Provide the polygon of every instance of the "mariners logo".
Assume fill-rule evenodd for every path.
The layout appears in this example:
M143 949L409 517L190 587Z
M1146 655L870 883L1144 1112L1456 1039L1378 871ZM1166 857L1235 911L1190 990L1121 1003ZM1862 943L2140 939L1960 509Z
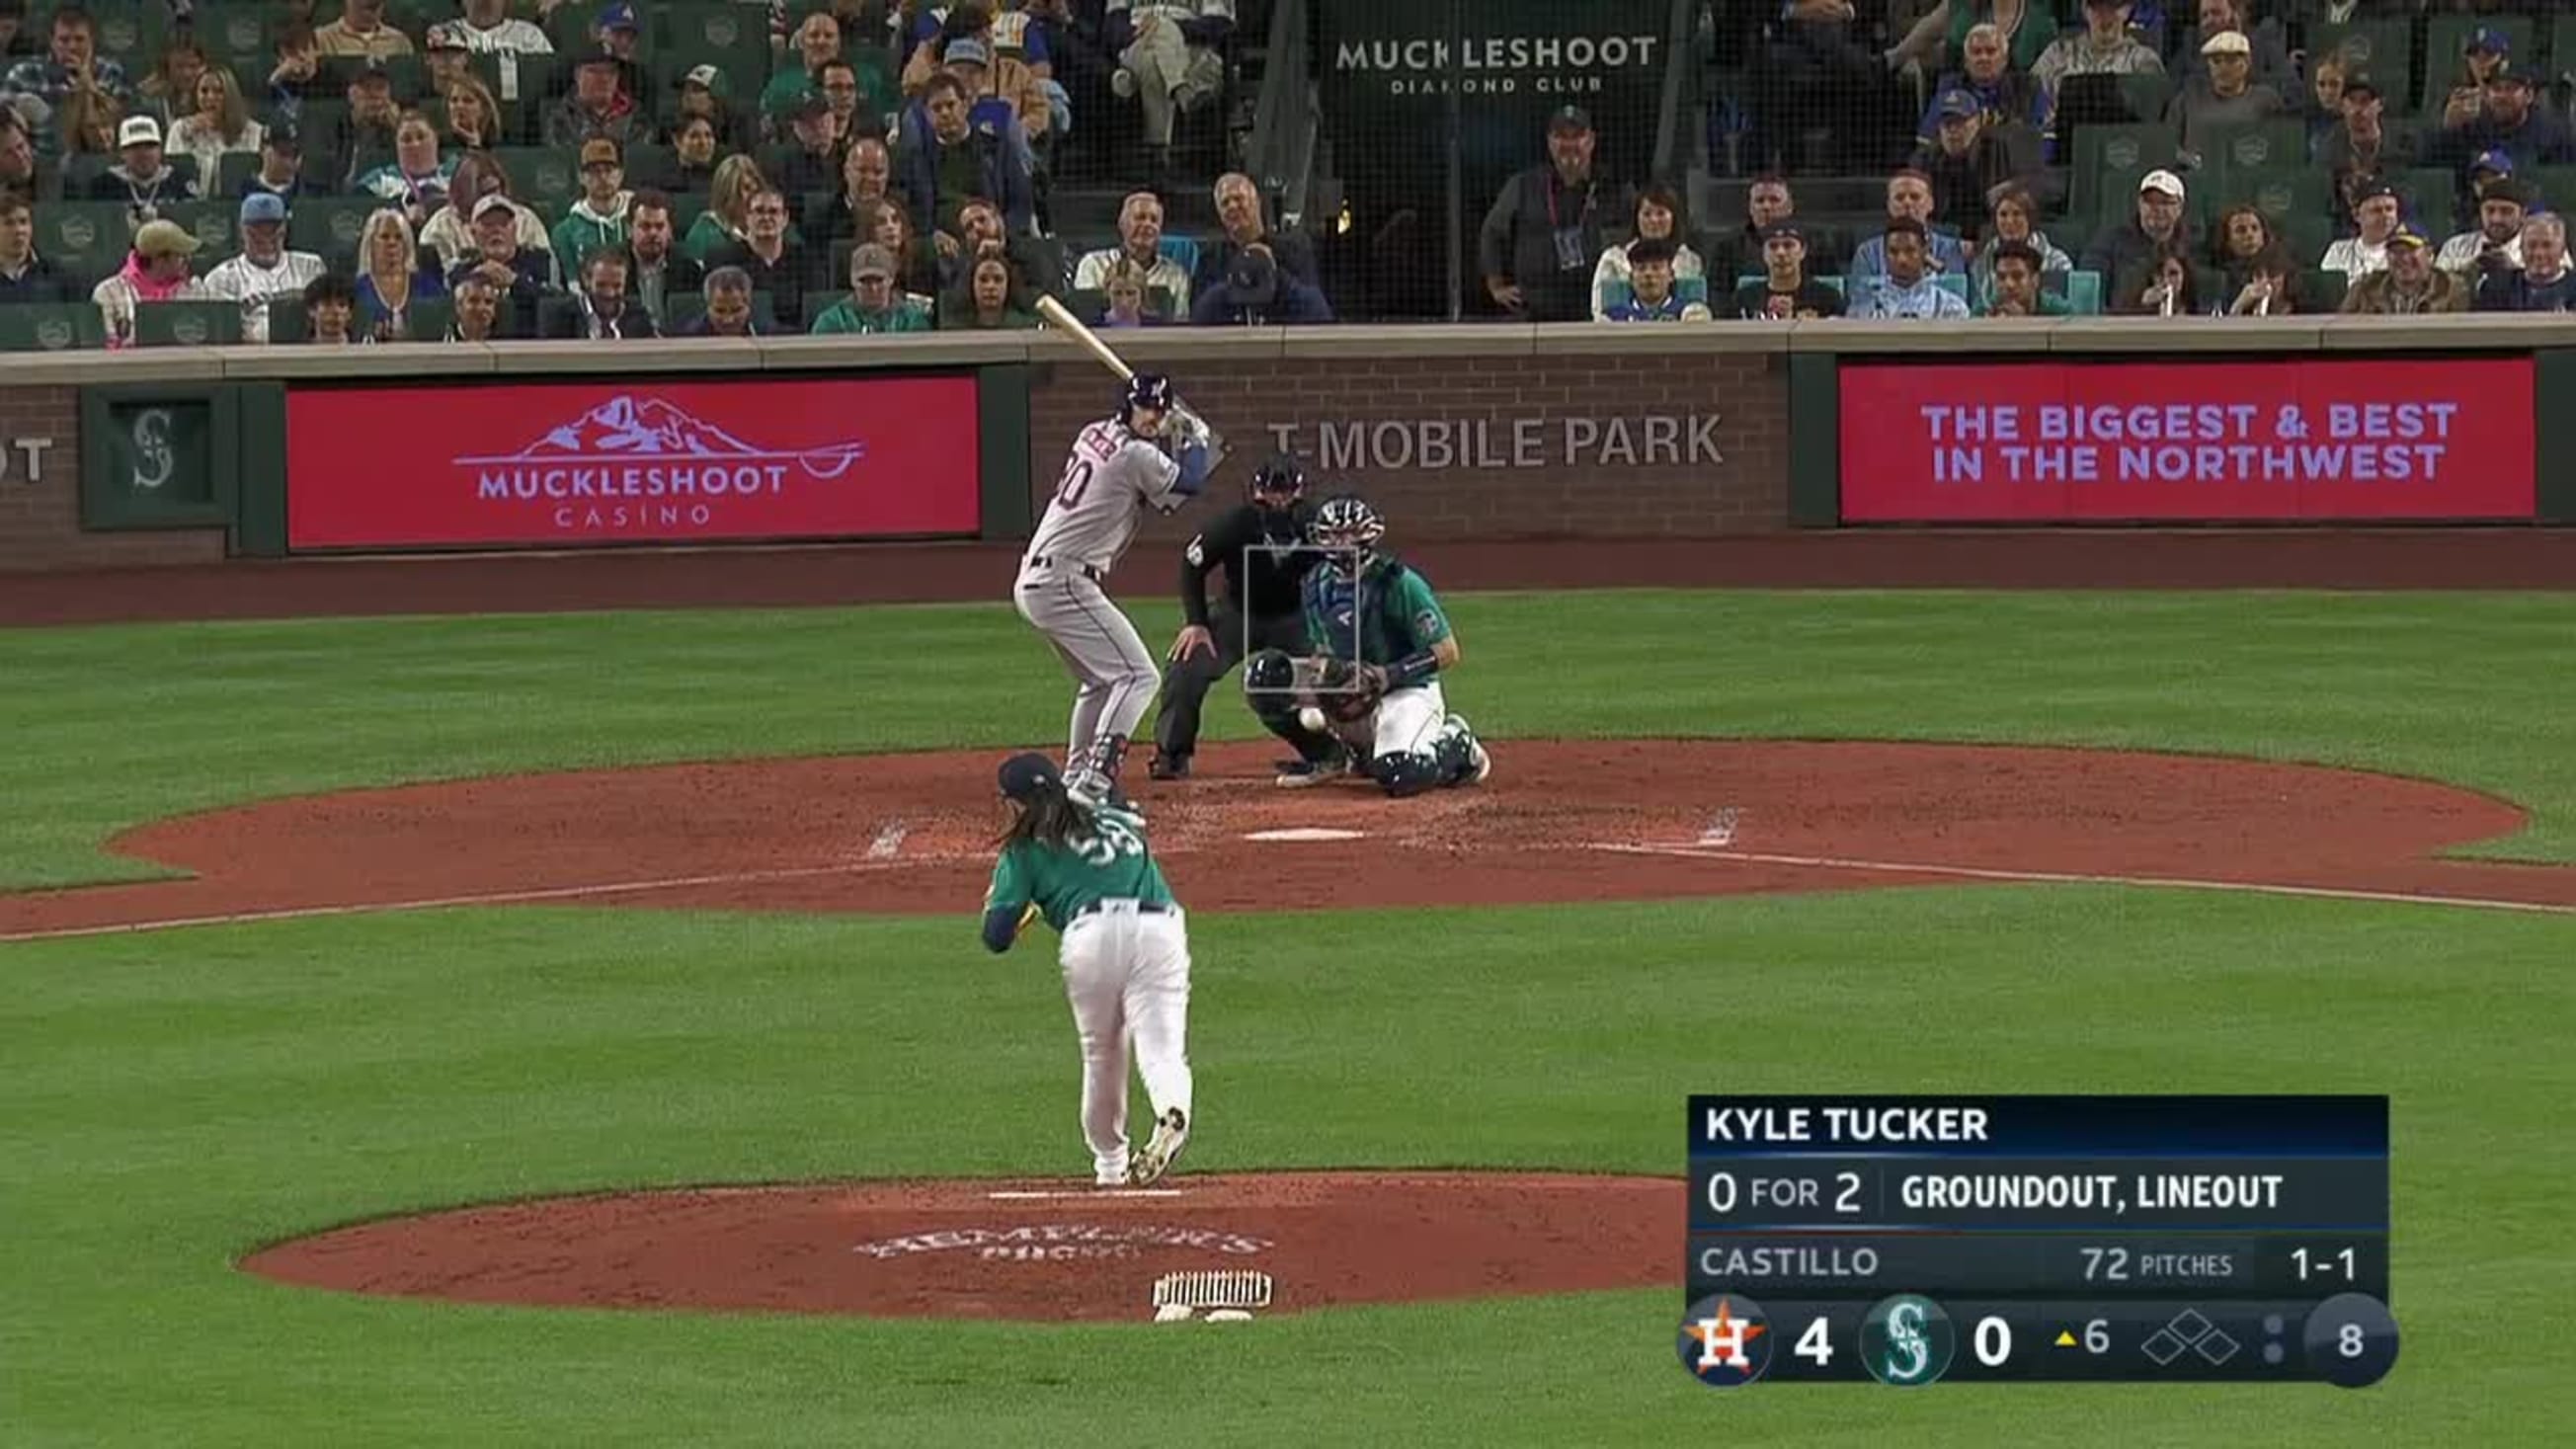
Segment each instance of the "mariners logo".
M1939 1381L1951 1364L1956 1346L1956 1330L1947 1312L1936 1302L1920 1295L1902 1294L1880 1301L1863 1322L1860 1338L1862 1361L1872 1376L1882 1383L1903 1388L1926 1385Z
M1704 1384L1722 1389L1746 1385L1761 1377L1771 1361L1773 1338L1765 1313L1754 1301L1732 1293L1701 1298L1686 1309L1677 1342L1681 1362Z

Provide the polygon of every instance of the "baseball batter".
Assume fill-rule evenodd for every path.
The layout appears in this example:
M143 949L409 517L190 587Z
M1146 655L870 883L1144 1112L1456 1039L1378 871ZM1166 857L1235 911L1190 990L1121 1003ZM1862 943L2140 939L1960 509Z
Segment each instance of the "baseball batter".
M1193 1118L1193 1080L1186 1049L1190 961L1184 918L1148 848L1142 816L1116 807L1093 807L1073 798L1056 766L1041 754L1014 755L999 768L999 789L1019 810L1006 834L984 903L983 942L994 953L1005 952L1040 914L1059 934L1059 961L1082 1051L1081 1121L1098 1186L1148 1185L1160 1179L1187 1142ZM1131 1048L1157 1124L1147 1143L1131 1157L1127 1132L1129 1059Z
M1077 800L1097 806L1112 797L1130 740L1153 698L1158 665L1128 618L1104 592L1102 582L1133 539L1143 506L1173 510L1202 489L1211 466L1205 425L1177 406L1169 378L1139 373L1127 380L1117 415L1085 426L1074 443L1063 475L1022 561L1013 592L1019 612L1049 640L1077 682L1066 759L1066 785Z
M1385 531L1382 520L1362 498L1346 495L1327 500L1318 508L1312 534L1321 561L1303 578L1303 606L1311 658L1305 665L1282 650L1262 650L1245 667L1247 697L1266 727L1298 748L1302 762L1277 776L1284 787L1312 786L1346 773L1363 773L1396 798L1435 788L1482 783L1491 776L1491 759L1463 716L1448 713L1438 675L1456 666L1462 656L1456 634L1428 583L1418 572L1375 547Z

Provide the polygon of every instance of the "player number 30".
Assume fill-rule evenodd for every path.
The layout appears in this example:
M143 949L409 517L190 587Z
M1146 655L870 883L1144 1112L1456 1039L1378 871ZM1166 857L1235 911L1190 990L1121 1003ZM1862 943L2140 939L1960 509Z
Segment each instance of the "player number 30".
M1815 1206L1816 1185L1812 1179L1755 1177L1747 1193L1731 1172L1715 1172L1707 1179L1706 1200L1712 1215L1729 1216L1748 1195L1753 1207L1779 1209ZM1835 1174L1835 1188L1831 1208L1837 1214L1853 1214L1861 1211L1861 1175L1853 1171Z

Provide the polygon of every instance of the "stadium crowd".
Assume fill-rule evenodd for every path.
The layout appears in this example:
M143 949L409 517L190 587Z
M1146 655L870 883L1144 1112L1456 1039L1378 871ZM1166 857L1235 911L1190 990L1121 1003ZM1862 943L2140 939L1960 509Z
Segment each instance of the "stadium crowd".
M0 0L0 347L216 341L299 342L912 332L1033 327L1044 295L1107 327L1331 322L1335 314L1313 237L1273 224L1256 183L1227 170L1205 191L1218 225L1200 237L1165 230L1184 180L1172 157L1177 127L1225 101L1235 0L411 0L140 0L30 12L27 0ZM1680 185L1630 185L1596 170L1593 116L1565 104L1460 246L1494 316L1611 323L1833 318L2563 311L2576 295L2558 203L2576 193L2576 6L2513 0L1709 0L1703 29L1740 35L1742 94L1716 97L1743 214L1699 224ZM1131 184L1109 233L1069 246L1050 205L1068 145L1117 135L1096 172ZM1883 188L1883 215L1802 211L1800 188L1860 176Z

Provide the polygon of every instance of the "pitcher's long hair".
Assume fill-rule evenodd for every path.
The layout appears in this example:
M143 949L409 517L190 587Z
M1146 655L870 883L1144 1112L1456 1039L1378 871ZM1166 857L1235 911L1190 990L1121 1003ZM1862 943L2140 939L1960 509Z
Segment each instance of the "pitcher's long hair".
M1052 848L1065 848L1072 840L1090 835L1095 827L1092 810L1071 798L1059 783L1039 786L1019 808L1019 813L997 842L1004 846L1021 840Z

